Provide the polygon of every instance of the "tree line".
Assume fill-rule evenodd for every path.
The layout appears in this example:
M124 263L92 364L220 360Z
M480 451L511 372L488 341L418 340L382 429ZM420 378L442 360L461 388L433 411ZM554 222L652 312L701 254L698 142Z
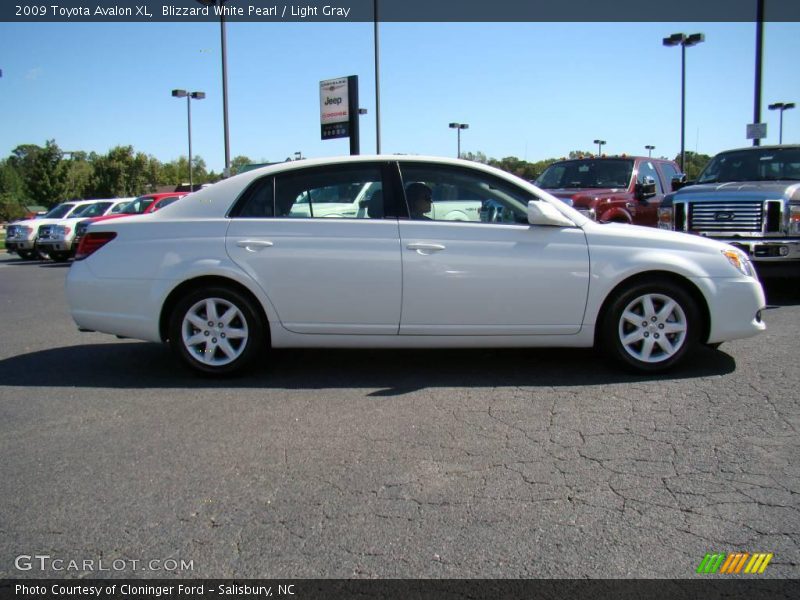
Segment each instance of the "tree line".
M132 146L116 146L104 154L80 152L63 152L54 140L48 140L44 146L26 144L16 147L8 157L0 160L0 221L11 220L24 216L27 206L41 206L48 209L66 200L133 197L152 192L162 186L178 186L188 181L188 159L183 156L170 162L162 162L152 156L134 150ZM208 170L204 161L200 156L193 159L193 181L195 185L217 182L223 174ZM237 156L232 161L232 173L253 162L249 157Z
M132 146L116 146L104 154L80 152L63 152L53 139L42 145L26 144L16 147L8 158L0 159L0 221L10 221L24 216L27 211L25 207L33 205L50 208L65 200L125 197L132 197L151 192L162 186L178 186L188 180L188 160L183 156L170 162L162 162L152 156L134 150ZM462 154L462 158L494 166L528 180L534 180L551 164L560 158L553 158L531 162L511 156L500 159L489 158L482 152ZM193 159L193 182L197 185L217 182L223 174L208 170L201 156ZM694 180L711 157L686 151L686 172L689 180ZM231 162L231 171L234 175L243 167L254 162L246 156L236 156ZM592 155L591 151L575 151L569 153L568 158Z

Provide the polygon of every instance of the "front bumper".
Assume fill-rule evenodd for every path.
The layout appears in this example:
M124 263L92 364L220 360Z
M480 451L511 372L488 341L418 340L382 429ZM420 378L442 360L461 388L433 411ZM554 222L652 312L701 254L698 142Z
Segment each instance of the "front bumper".
M45 239L43 240L37 240L36 247L45 253L54 252L72 252L72 244L71 240L57 239Z
M749 238L737 237L733 238L708 236L708 237L734 246L744 251L755 263L772 263L796 261L800 261L800 239L792 238Z
M713 289L711 295L707 296L710 319L710 328L707 343L718 343L731 340L752 337L765 330L766 326L762 319L762 312L766 305L766 299L762 286L757 279L749 277L743 277L734 279L711 279L706 281Z
M35 246L34 240L21 239L17 238L8 239L7 237L5 244L6 249L10 252L16 252L20 250L25 251L33 250Z

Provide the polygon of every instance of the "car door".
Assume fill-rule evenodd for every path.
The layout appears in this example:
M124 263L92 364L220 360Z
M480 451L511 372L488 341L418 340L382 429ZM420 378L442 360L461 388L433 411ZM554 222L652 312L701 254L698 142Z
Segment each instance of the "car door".
M259 284L271 301L283 326L292 332L315 334L398 334L401 294L401 261L397 218L384 218L375 203L382 202L383 174L384 166L377 161L294 170L258 180L245 191L232 211L226 241L227 254ZM314 216L315 197L325 202L355 200L355 194L365 195L367 189L370 197L363 200L364 210L352 218L339 215Z
M443 197L481 200L480 221L435 220L428 214L400 221L403 276L403 300L400 333L407 335L542 335L575 334L580 330L585 309L589 282L589 256L585 235L580 228L531 226L527 221L527 202L535 197L531 193L495 176L476 169L422 163L400 162L402 189L419 189L418 182L430 188L432 198Z

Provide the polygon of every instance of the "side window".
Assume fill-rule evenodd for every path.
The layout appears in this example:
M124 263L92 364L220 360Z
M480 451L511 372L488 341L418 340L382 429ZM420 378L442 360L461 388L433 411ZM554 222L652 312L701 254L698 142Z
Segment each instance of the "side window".
M331 167L306 169L278 175L275 179L275 216L294 218L383 218L384 212L381 169L379 165L342 165Z
M270 177L265 177L257 181L248 188L238 201L231 213L231 217L248 218L266 218L274 216L274 208L273 179Z
M536 199L534 195L492 175L464 168L422 164L405 164L400 162L404 193L411 219L422 220L480 222L487 223L527 224L527 202Z
M655 182L656 188L656 193L660 195L664 193L662 184L657 172L652 162L650 161L642 161L639 166L637 177L637 183L645 183L645 178L651 179Z

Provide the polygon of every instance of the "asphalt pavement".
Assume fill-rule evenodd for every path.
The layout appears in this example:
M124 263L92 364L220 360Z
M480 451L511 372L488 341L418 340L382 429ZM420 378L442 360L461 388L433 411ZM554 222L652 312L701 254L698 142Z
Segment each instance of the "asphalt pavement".
M3 324L0 344L0 577L403 578L690 578L707 552L773 553L764 577L800 577L800 437L800 287L794 282L768 284L767 333L698 352L687 365L665 376L635 376L614 369L589 350L415 351L281 351L266 356L263 366L245 377L217 382L185 371L165 346L76 331L62 289L68 266L0 256L0 301Z

